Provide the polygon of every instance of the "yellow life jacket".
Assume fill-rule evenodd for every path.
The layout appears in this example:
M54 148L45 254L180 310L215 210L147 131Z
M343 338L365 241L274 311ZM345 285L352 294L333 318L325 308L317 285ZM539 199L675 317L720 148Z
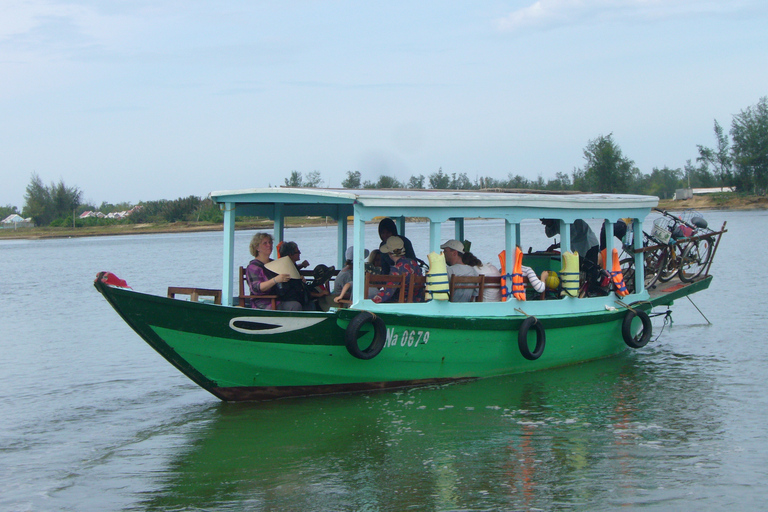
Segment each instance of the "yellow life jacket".
M427 299L442 300L449 300L449 281L447 271L447 267L443 253L432 252L428 254L429 265L430 267L426 277L426 281Z
M512 294L517 300L524 301L526 300L525 290L525 286L523 281L522 268L523 253L519 247L515 247L515 262L512 275Z
M561 255L563 263L561 272L560 274L563 293L577 298L580 282L579 259L578 251L566 252Z

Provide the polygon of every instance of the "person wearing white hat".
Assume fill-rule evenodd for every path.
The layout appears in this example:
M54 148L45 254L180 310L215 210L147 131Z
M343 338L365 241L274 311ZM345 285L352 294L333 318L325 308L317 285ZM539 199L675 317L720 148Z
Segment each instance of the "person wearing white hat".
M478 272L475 268L463 263L463 258L465 251L463 242L451 239L440 246L443 251L447 265L447 271L449 279L452 275L465 276L477 276ZM469 302L474 300L478 293L477 288L463 288L455 290L450 299L451 302Z

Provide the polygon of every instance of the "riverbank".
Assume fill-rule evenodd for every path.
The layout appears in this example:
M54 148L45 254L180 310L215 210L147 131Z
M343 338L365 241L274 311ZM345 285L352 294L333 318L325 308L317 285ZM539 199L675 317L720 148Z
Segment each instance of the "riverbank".
M659 208L672 211L677 210L689 209L700 210L716 209L729 210L741 210L768 209L768 197L764 196L744 196L726 193L719 194L697 195L690 199L677 201L673 200L659 200Z
M92 226L75 228L69 227L37 227L0 230L0 239L39 239L129 235L146 234L180 233L191 232L222 231L223 227L221 223L191 222L176 222L174 223L150 224L124 224L105 226ZM316 226L330 224L335 225L335 221L319 217L308 217L304 218L286 218L286 228ZM236 230L272 229L274 223L267 219L236 223Z
M0 239L35 239L101 236L112 236L142 234L180 233L187 232L222 231L222 224L198 222L177 222L158 224L126 224L106 226L93 226L77 228L51 227L40 227L0 230ZM737 210L768 209L768 197L756 196L740 196L724 194L696 196L690 199L678 201L660 199L659 208L672 211L687 209L704 210L714 209ZM334 225L335 221L321 217L308 217L304 218L286 218L286 227L300 227L324 225ZM271 229L273 224L269 219L236 223L236 230Z

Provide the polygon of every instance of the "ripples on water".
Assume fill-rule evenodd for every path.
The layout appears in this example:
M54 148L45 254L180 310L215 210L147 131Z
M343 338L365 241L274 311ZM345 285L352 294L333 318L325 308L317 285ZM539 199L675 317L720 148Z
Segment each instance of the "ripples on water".
M658 341L637 352L574 367L450 386L382 393L300 399L258 404L222 404L186 379L132 333L91 286L97 270L112 270L136 289L161 294L169 284L219 287L220 233L36 241L0 242L3 337L0 341L0 510L391 510L614 509L628 504L658 510L761 509L768 462L765 388L767 307L765 295L751 278L767 266L766 255L753 251L751 241L768 239L766 212L709 213L710 224L730 223L713 270L717 276L709 290L692 298L714 324L709 326L685 298L674 307L673 324L665 327ZM322 239L335 236L335 229L311 228L289 231L310 261L331 261ZM470 222L466 232L482 259L491 260L480 249L495 239ZM731 264L761 257L746 274L734 275ZM238 233L238 259L246 262L249 233ZM410 232L419 253L427 250L417 228Z

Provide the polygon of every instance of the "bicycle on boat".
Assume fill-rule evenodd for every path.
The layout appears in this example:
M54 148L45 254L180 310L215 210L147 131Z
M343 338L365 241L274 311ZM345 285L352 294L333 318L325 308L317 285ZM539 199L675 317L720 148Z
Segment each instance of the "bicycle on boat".
M668 282L676 276L683 282L691 282L702 274L709 264L712 257L716 233L707 227L707 223L701 214L692 210L687 210L678 216L661 209L655 208L663 216L655 220L651 234L643 231L644 273L644 289L651 289L659 282ZM625 255L620 262L628 289L634 292L634 260L631 236L629 231L623 245Z
M667 262L667 266L659 277L660 281L665 282L676 276L683 282L690 282L699 277L707 266L711 258L714 240L713 231L708 228L708 223L699 212L692 210L687 210L676 216L664 210L656 208L664 217L655 221L669 232L674 242L670 247L670 256Z

